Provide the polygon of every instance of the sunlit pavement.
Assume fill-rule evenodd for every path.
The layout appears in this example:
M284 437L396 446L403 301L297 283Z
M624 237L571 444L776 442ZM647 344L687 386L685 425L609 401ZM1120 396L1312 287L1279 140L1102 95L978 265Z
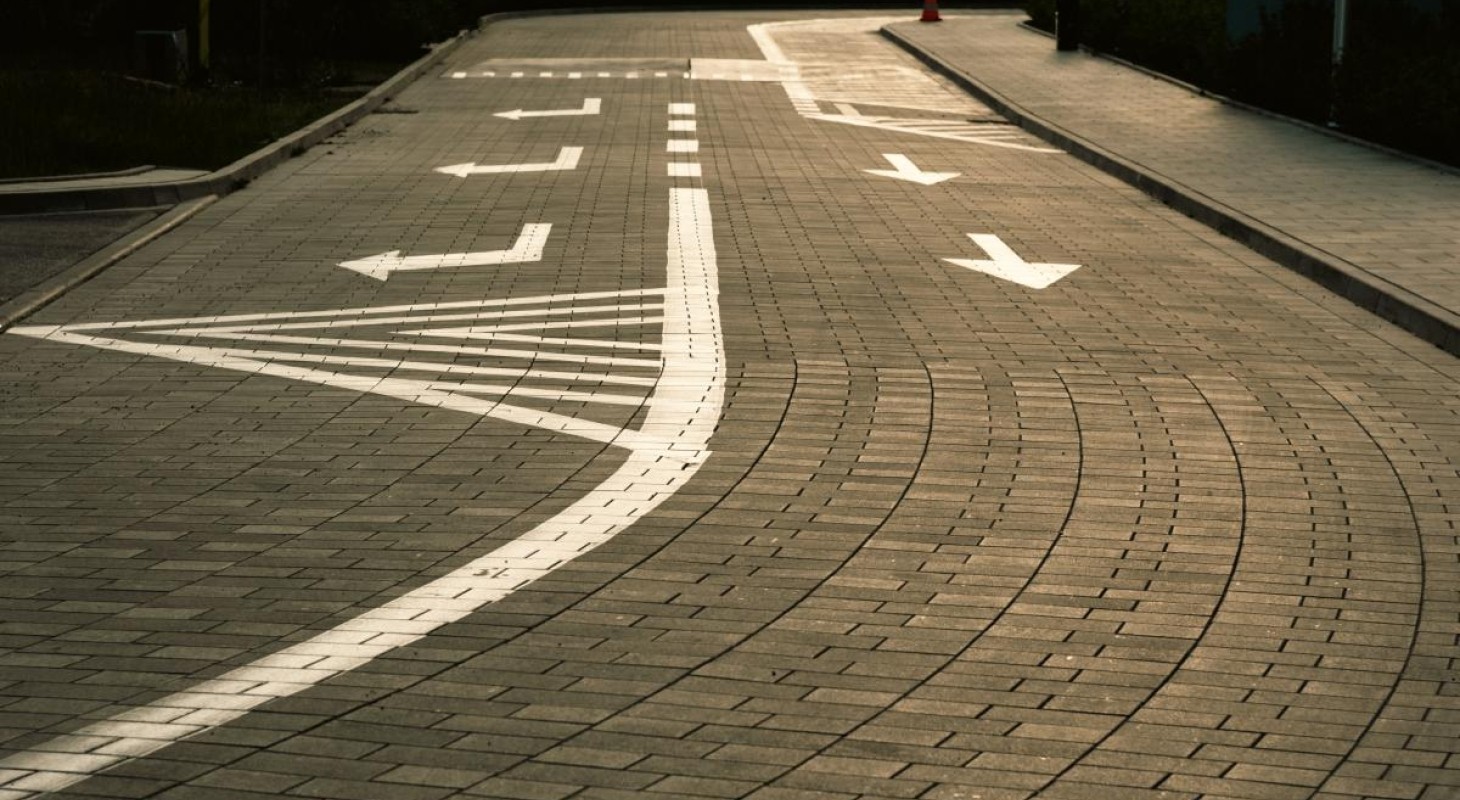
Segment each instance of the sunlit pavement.
M877 32L888 18L822 13L574 14L497 22L378 113L218 203L0 336L0 495L6 578L0 585L0 708L9 756L0 764L0 797L613 798L1444 798L1457 791L1455 718L1457 361L1022 131L923 68Z

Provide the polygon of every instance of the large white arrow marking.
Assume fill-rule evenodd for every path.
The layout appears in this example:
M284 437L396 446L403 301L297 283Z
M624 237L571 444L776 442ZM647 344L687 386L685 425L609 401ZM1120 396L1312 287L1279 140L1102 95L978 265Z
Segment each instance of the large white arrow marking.
M1036 289L1046 288L1080 267L1076 264L1036 263L1027 262L1005 244L998 236L989 234L969 234L970 238L988 254L990 260L980 260L948 258L944 260L963 267Z
M546 223L525 224L511 250L506 250L409 256L402 257L399 251L391 251L362 259L342 262L338 265L384 282L393 271L436 269L440 268L506 264L541 261L543 250L552 226Z
M547 117L597 115L601 112L601 98L586 98L581 109L548 110L544 111L528 111L520 109L504 112L499 112L493 115L515 121L530 117Z
M536 172L564 170L571 170L576 168L583 151L583 147L562 147L556 161L552 162L504 165L487 165L483 166L470 162L436 168L435 171L463 178L473 175Z
M875 175L911 181L924 185L931 185L957 177L962 173L954 172L924 172L908 158L901 154L891 153L883 155L885 159L893 165L894 170L878 170L868 169L864 171Z

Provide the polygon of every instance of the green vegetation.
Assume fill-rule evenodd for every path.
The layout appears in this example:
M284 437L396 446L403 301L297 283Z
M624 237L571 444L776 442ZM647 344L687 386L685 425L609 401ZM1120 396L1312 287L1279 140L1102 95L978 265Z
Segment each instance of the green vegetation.
M1081 0L1082 42L1097 50L1132 61L1235 99L1320 124L1332 123L1349 134L1460 166L1460 47L1460 3L1425 0L1350 0L1349 41L1342 67L1335 74L1332 65L1333 0L1287 0L1263 15L1256 33L1229 44L1226 26L1226 0ZM1055 0L1028 0L1026 8L1036 26L1053 31L1055 23Z
M0 0L5 6L0 32L0 139L0 178L118 170L146 164L204 169L222 166L338 107L421 55L423 45L444 40L493 12L558 7L622 6L625 0L208 0L210 57L205 69L199 56L201 0ZM169 32L177 31L187 43L185 74L179 74ZM906 10L908 0L870 0ZM838 8L837 0L810 0L814 4ZM157 86L157 80L183 85Z
M117 170L146 164L211 170L223 166L343 105L422 54L422 45L447 38L476 20L471 0L211 0L210 69L203 70L197 55L199 0L51 0L8 7L6 24L0 27L0 107L11 111L0 115L0 177L11 178ZM192 61L186 75L178 75L170 52L148 51L138 31L183 31L191 46L183 58Z
M184 88L161 87L95 71L11 70L0 71L0 108L36 110L0 115L0 177L20 177L116 170L146 164L211 170L221 167L347 102L349 97L296 90L261 91L242 87Z

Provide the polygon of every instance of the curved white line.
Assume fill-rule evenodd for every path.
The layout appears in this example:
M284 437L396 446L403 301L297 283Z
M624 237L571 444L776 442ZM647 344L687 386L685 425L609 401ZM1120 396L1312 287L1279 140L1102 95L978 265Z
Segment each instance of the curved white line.
M502 598L606 542L648 514L686 484L710 456L708 445L724 402L725 364L718 310L717 266L708 198L704 189L671 189L663 342L664 366L640 430L612 442L630 449L627 458L607 480L564 510L517 539L440 578L309 639L193 687L121 713L0 761L0 799L15 800L66 788L125 761L154 753L173 743L236 720L267 701L287 697L364 664L393 649L405 646ZM48 337L112 349L133 343L52 332Z

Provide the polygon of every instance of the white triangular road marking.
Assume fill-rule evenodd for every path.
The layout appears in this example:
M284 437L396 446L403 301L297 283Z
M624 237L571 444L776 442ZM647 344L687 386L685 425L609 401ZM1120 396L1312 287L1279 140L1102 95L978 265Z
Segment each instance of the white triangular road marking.
M363 391L565 433L627 449L625 460L602 483L529 531L449 573L281 650L210 679L0 759L0 795L17 800L67 788L95 774L237 719L269 701L290 696L349 671L399 647L407 646L548 574L624 532L686 485L711 455L709 445L724 404L726 366L718 308L717 262L709 201L704 189L671 189L662 359L653 361L660 371L637 431L479 397L512 393L519 385L478 385L456 380L424 380L323 370L275 360L265 353L113 338L107 332L145 333L146 326L206 324L425 312L475 307L481 310L512 304L550 305L555 297L499 301L489 300L312 312L13 328L8 333ZM304 363L344 366L333 353L320 361L301 353ZM640 402L616 391L600 400L616 404ZM569 389L559 395L582 401L588 393ZM658 295L660 291L632 290L615 296ZM602 293L569 296L574 302Z

